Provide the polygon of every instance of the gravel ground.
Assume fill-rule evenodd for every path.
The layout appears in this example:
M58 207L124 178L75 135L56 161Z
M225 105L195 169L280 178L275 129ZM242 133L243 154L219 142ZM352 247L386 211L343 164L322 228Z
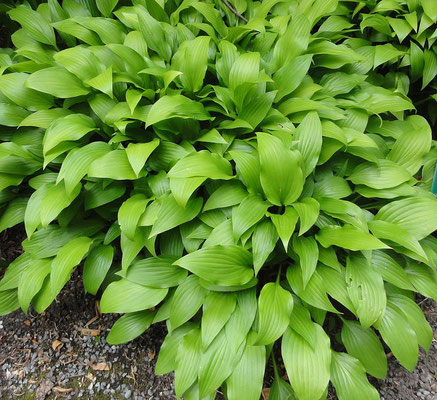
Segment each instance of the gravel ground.
M116 317L112 315L100 315L94 297L84 293L80 277L76 274L48 310L40 316L32 312L26 316L20 311L0 318L0 399L129 399L175 399L172 376L155 376L154 368L159 348L165 334L165 325L155 325L139 338L130 343L119 346L107 345L105 338ZM437 335L428 356L421 352L419 365L412 374L406 371L392 356L389 360L389 371L387 380L371 382L379 389L382 400L437 399ZM21 230L14 230L0 236L0 270L5 261L10 261L20 253L19 243L23 235ZM433 329L437 329L437 305L430 300L423 300L421 304ZM266 387L270 386L270 378L266 376ZM329 399L336 399L334 392L330 394Z

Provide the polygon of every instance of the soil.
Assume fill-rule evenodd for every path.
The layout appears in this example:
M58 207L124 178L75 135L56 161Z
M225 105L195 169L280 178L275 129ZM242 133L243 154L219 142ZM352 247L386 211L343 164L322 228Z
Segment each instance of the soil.
M120 346L112 346L106 343L105 338L116 317L112 315L100 315L94 296L85 294L80 277L77 273L66 286L55 302L41 316L31 312L27 316L20 311L0 318L0 399L92 399L175 399L172 375L157 376L153 373L158 351L166 332L165 324L154 325L138 339ZM394 357L389 357L389 369L386 381L371 381L378 389L383 400L437 399L437 334L428 356L421 350L418 367L411 373L401 367ZM21 229L14 229L0 235L0 277L3 264L12 261L21 251L19 244L24 235ZM422 300L420 304L433 329L437 330L437 305L431 300ZM271 379L266 377L266 387L270 386ZM328 398L336 399L334 392Z

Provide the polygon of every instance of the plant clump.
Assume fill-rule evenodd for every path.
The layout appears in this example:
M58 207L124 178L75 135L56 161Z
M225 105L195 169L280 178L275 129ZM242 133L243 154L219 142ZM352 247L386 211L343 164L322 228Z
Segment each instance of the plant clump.
M9 267L0 283L0 316L20 308L42 312L53 302L76 268L81 268L85 291L101 297L101 312L122 314L106 338L110 344L124 343L141 335L153 323L166 321L168 331L157 360L156 373L175 372L176 395L188 399L213 399L219 387L229 400L257 400L260 396L267 363L272 359L275 375L269 400L326 398L330 381L340 399L379 399L366 374L383 380L387 370L386 351L390 351L407 370L415 369L419 346L428 350L433 332L414 300L416 293L437 300L437 239L431 235L437 228L437 200L431 192L437 153L430 125L435 123L437 75L436 31L437 3L432 0L345 1L341 0L131 0L52 0L4 4L14 30L11 47L0 50L0 232L24 221L27 237L22 244L24 251ZM290 382L280 377L276 365L282 359Z

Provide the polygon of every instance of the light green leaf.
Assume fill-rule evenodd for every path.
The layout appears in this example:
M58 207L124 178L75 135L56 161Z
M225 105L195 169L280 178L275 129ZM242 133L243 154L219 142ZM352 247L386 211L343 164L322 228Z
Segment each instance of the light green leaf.
M309 230L314 224L319 216L320 206L318 201L312 198L303 198L300 202L294 203L293 206L297 213L299 217L300 223L299 232L299 236L300 236Z
M104 313L128 313L146 310L156 306L158 304L165 298L168 292L168 289L161 289L148 287L131 282L125 279L121 279L121 280L113 282L106 288L102 296L100 304L101 311Z
M211 343L230 318L236 306L236 296L232 293L224 293L211 291L205 299L203 306L203 311L201 323L201 329L202 345L204 349L208 348Z
M114 255L114 247L107 245L101 245L94 248L87 257L87 258L84 264L83 273L83 282L85 290L89 293L96 295L98 290L103 282L112 264Z
M394 355L405 368L411 371L415 368L418 358L418 343L416 334L409 323L407 318L397 306L388 300L386 309L380 320L375 323L375 326L379 331L382 337Z
M204 279L218 285L228 286L243 285L250 281L254 275L252 267L252 258L250 253L239 246L224 246L218 245L201 249L191 253L177 260L175 264L184 268Z
M376 333L370 328L364 328L357 322L344 320L341 334L341 338L346 348L348 353L359 360L369 374L379 379L385 379L387 372L387 359L382 345Z
M86 95L90 91L84 87L79 79L62 67L51 67L42 69L31 74L25 83L26 87L36 90L40 92L49 94L59 98L69 98Z
M93 241L93 240L87 237L78 237L65 244L58 252L51 265L50 279L51 291L53 295L57 295L70 277L74 267L78 265L88 251Z
M315 348L312 348L309 343L291 329L287 329L282 340L282 346L281 351L285 366L288 375L292 386L298 398L302 400L308 400L319 399L324 392L329 382L330 376L331 355L330 342L328 337L321 326L315 324L317 337Z
M3 212L0 218L0 232L4 231L4 230L12 227L24 221L25 212L28 201L28 199L24 198L16 198L9 203L6 208Z
M266 360L266 351L265 346L252 346L248 345L244 351L242 356L231 375L226 381L227 396L229 400L241 400L239 399L255 400L259 400L262 391Z
M331 380L336 390L339 400L346 400L356 398L363 398L371 400L377 400L380 398L377 390L367 381L366 372L360 361L346 353L342 353L332 352L331 367Z
M270 255L273 251L276 245L278 239L278 235L275 226L270 221L264 220L257 224L254 231L252 238L252 243L253 259L255 274L256 275L262 267Z
M317 241L324 247L328 247L333 245L356 251L363 250L385 249L386 248L390 248L374 236L369 233L359 230L351 225L346 225L342 226L327 226L322 228L316 235Z
M279 206L292 204L301 194L303 187L304 179L302 171L299 165L300 156L299 152L289 150L281 140L272 135L264 133L258 133L257 136L261 170L260 171L260 177L262 186L267 198L271 203Z
M87 173L89 177L102 178L107 178L115 180L133 180L138 179L130 163L126 151L120 150L114 150L109 152L108 152L98 158L90 164Z
M283 244L285 250L287 250L289 241L293 233L299 217L297 213L294 208L290 207L285 207L285 210L283 214L271 214L269 215Z
M106 338L107 342L112 345L116 345L128 342L136 338L146 331L151 324L155 313L151 311L148 310L144 311L140 311L132 313L128 313L124 315L115 322Z
M250 228L260 220L264 216L268 209L269 205L258 196L252 195L248 196L242 200L238 207L234 207L232 211L232 223L234 239L236 241Z
M263 287L260 293L258 303L259 321L258 334L255 340L255 345L267 345L275 342L284 333L288 326L290 321L290 317L293 307L293 299L290 292L282 288L278 282L274 283L270 282Z
M160 140L156 138L150 142L146 143L130 143L127 147L125 151L130 164L136 175L138 176L141 170L144 166L147 160L154 150L159 146Z

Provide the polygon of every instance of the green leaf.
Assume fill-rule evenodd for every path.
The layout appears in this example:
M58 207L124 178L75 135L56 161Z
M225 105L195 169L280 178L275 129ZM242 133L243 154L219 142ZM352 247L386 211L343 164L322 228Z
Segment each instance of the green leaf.
M299 232L299 236L300 236L309 230L315 223L319 215L320 207L319 202L312 198L303 198L300 202L294 203L293 206L297 213L299 217L300 223Z
M437 229L437 221L434 217L437 213L437 200L433 198L423 197L416 197L414 198L406 198L401 200L393 201L382 207L376 215L375 220L380 221L384 221L389 223L398 225L399 227L408 231L418 240L421 240L433 232Z
M84 87L79 79L62 67L51 67L42 69L31 74L25 83L25 86L40 92L49 94L59 98L69 98L86 95L90 91Z
M33 10L22 5L19 5L8 12L10 18L19 23L30 37L42 43L56 47L56 40L54 32L48 20L41 14Z
M96 129L94 122L91 118L83 114L72 114L55 120L46 131L43 141L43 149L45 155L63 141L77 141L90 132Z
M397 164L389 160L378 160L377 164L368 162L366 163L362 163L355 168L349 178L354 184L362 184L375 189L383 189L395 187L411 179L411 175L408 170Z
M236 306L236 296L232 293L223 293L211 291L205 299L203 306L203 311L201 323L201 336L203 349L206 349L225 325L231 316Z
M147 160L155 149L157 148L160 142L159 139L154 138L151 142L145 143L131 143L127 146L126 150L126 154L130 164L138 178L138 176L141 170L144 166Z
M17 290L14 289L10 290L0 291L0 316L2 316L10 313L14 311L20 307L18 299Z
M218 155L211 153L208 151L192 152L177 162L175 166L171 168L168 174L169 178L179 178L202 177L213 179L232 179L232 168L229 161Z
M139 220L144 212L146 207L150 200L146 198L146 196L142 194L137 194L124 201L120 208L118 212L118 220L121 230L129 239L134 240L136 230Z
M231 375L226 381L226 389L227 397L231 400L247 399L248 400L258 400L260 397L263 385L266 360L266 351L265 346L252 346L248 345L245 349L241 358Z
M236 241L250 228L260 220L266 213L269 205L258 196L250 195L241 201L238 207L234 207L232 211L232 224L234 239Z
M306 177L312 173L318 161L322 145L322 126L318 114L315 112L310 112L304 118L294 133L293 138L297 143L296 147L301 154L304 161L304 176Z
M389 300L401 310L403 314L407 317L408 322L415 332L418 340L418 344L428 352L432 343L433 335L433 331L426 319L423 312L420 308L414 301L407 297L403 295L399 294L394 294L389 296Z
M282 346L281 351L287 373L290 379L291 385L299 399L306 400L319 399L322 395L328 385L330 377L331 353L329 338L325 333L322 327L316 324L316 333L317 341L314 349L299 335L289 328L286 331L282 340Z
M65 244L58 252L51 265L50 278L51 290L54 295L58 294L70 277L74 267L78 265L88 251L93 241L93 240L87 237L78 237Z
M226 182L219 186L218 189L213 192L206 202L203 211L214 210L212 209L223 208L233 206L237 204L240 204L243 199L247 197L247 193L242 185L237 181L229 181L231 182Z
M28 199L24 198L17 198L10 202L7 207L2 214L0 218L0 232L4 231L4 230L12 227L24 221L24 217L26 208L28 201Z
M210 119L209 115L201 103L193 101L186 97L181 95L174 95L170 96L166 96L162 97L152 105L147 116L146 127L156 124L164 120L172 118L176 118L201 120L201 121Z
M301 194L303 187L304 179L302 171L299 165L300 155L298 152L287 149L284 143L279 139L272 135L264 133L258 133L257 137L261 168L260 173L260 177L262 186L267 198L271 203L279 206L292 204Z
M206 36L201 36L191 40L183 42L174 56L172 60L172 68L182 73L180 79L183 86L188 92L198 92L202 87L207 68L208 54L210 37Z
M294 236L292 244L293 250L298 256L299 260L299 264L302 270L303 288L305 288L308 282L311 278L316 268L318 262L319 256L319 250L317 244L314 238L310 237L302 237Z
M200 285L198 277L194 275L190 275L177 288L173 297L172 297L170 309L170 315L169 320L171 325L171 329L174 330L186 322L195 315L202 305L208 293L209 292Z
M286 207L283 214L270 214L270 218L275 227L278 234L283 244L285 250L287 250L289 241L293 233L299 217L296 211L291 207Z
M390 348L392 352L402 365L411 372L415 368L418 358L418 343L416 335L414 331L409 323L407 318L399 308L389 300L386 309L383 315L375 325L385 342Z
M39 291L43 284L45 279L50 272L52 263L51 259L44 259L42 260L33 260L25 271L21 274L18 286L18 299L21 309L27 314L29 306L33 298Z
M349 256L347 260L346 276L347 288L348 293L355 308L361 324L365 329L373 324L383 315L386 305L386 296L384 288L384 283L381 276L371 267L367 259L363 256Z
M131 313L127 313L117 320L112 327L106 339L109 344L116 345L128 342L136 338L146 331L151 324L155 313L147 310L148 311L142 311Z
M193 329L192 331L183 337L177 351L175 374L175 392L178 397L182 396L192 385L197 380L199 368L201 343L200 333L199 329Z
M107 94L111 98L113 98L113 71L111 66L103 72L96 76L91 79L86 80L84 83L89 86L101 92Z
M344 400L363 397L362 398L378 400L380 398L376 389L368 382L363 365L355 358L346 353L342 353L332 352L331 369L331 380L336 390L339 400L345 399Z
M255 228L252 238L253 263L256 276L257 274L273 251L276 245L278 239L278 235L275 226L269 220L265 220L258 223Z
M259 321L258 334L255 340L255 345L267 345L275 342L285 331L289 325L290 317L293 307L293 299L291 293L281 287L279 283L270 282L270 283L264 285L260 293L258 303Z
M387 359L382 345L376 333L370 328L363 328L358 322L344 320L341 334L341 338L346 348L348 353L359 360L369 374L379 379L385 379L387 372Z
M168 289L163 289L153 288L137 284L124 279L111 283L105 290L102 296L100 304L101 311L104 313L129 313L146 310L154 307L164 299L168 293Z
M184 268L204 279L218 285L228 286L243 285L251 280L254 274L251 267L252 263L252 258L250 253L239 246L224 246L218 245L201 249L191 253L177 260L175 264Z
M118 2L118 0L96 0L96 5L99 10L105 17L109 17L114 9Z
M90 164L87 173L89 177L102 178L107 178L115 180L133 180L138 179L130 163L126 151L120 150L113 150L105 154L98 158Z
M389 247L374 236L369 233L361 231L351 225L345 225L343 226L327 226L322 228L316 235L317 241L324 247L328 247L333 245L356 251L363 250L385 249Z
M12 127L18 127L22 121L28 118L29 112L22 108L11 104L0 103L0 121L1 125Z
M83 282L85 290L91 294L96 295L98 290L103 282L112 264L114 255L114 247L107 245L101 245L92 249L84 264L83 273Z
M200 198L193 198L188 201L185 207L180 206L176 201L172 195L160 199L161 204L158 212L156 221L153 225L150 237L154 236L190 221L198 215L201 209L203 200Z
M158 257L152 257L140 260L131 265L127 270L126 279L139 284L151 287L160 288L167 288L177 286L183 282L187 276L187 271L172 264L176 258L172 256L160 256Z

